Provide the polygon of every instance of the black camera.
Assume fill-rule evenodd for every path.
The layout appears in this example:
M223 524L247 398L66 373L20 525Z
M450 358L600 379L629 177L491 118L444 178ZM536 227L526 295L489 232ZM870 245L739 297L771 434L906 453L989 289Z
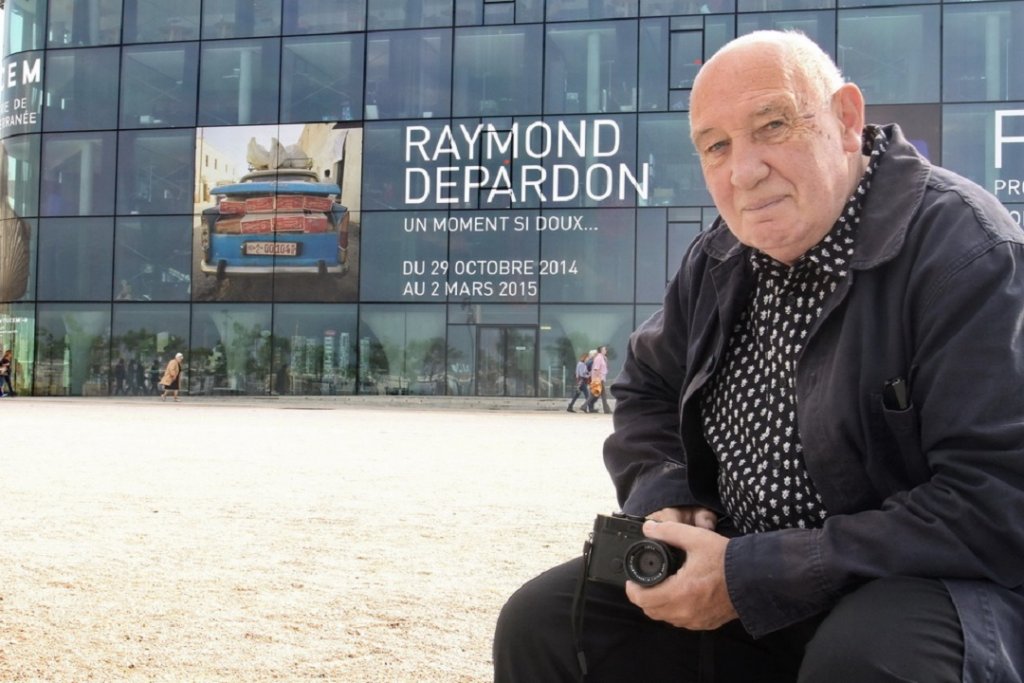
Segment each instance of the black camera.
M587 578L596 581L624 586L627 579L644 586L656 585L677 571L686 559L683 550L654 539L647 538L642 531L644 518L614 512L612 516L597 515L587 552Z

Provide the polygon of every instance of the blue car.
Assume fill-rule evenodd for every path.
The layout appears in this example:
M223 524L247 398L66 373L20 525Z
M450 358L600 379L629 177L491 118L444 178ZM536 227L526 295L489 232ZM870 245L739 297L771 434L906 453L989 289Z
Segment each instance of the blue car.
M316 172L298 169L278 169L252 172L242 177L240 182L214 188L211 193L217 197L217 205L203 211L201 231L202 271L216 274L218 279L227 275L290 274L339 274L348 271L349 211L337 201L340 191L337 184L321 182Z

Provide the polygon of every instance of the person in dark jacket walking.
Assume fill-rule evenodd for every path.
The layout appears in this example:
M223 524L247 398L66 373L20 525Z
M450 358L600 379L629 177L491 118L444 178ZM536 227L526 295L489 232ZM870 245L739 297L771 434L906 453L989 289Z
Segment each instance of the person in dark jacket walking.
M0 396L16 396L11 378L13 370L13 350L7 349L0 358Z
M644 535L686 552L680 569L653 587L580 581L580 560L559 565L529 582L510 598L498 619L494 643L495 681L609 681L863 683L906 681L1020 683L1024 672L1024 487L1024 359L1024 234L998 200L970 181L929 163L907 142L898 126L865 125L863 97L816 44L796 32L758 31L733 40L705 63L694 82L690 103L691 135L720 218L691 245L659 311L633 333L621 373L613 385L615 430L605 443L604 457L624 513L646 518ZM572 599L580 585L585 589L581 612Z

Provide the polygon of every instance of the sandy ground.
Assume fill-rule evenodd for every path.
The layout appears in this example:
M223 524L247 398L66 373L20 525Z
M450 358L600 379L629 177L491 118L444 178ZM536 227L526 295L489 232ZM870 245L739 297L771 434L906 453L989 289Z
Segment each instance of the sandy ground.
M597 513L615 509L614 494L600 459L600 444L611 429L611 417L538 410L467 411L306 403L263 405L146 399L120 401L18 398L0 400L0 681L90 681L231 682L300 681L383 682L488 681L491 675L490 648L495 617L508 594L537 572L578 553Z

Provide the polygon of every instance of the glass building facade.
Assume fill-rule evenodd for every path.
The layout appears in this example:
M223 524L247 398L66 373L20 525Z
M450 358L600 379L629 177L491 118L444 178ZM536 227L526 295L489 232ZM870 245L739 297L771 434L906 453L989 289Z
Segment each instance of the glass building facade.
M1024 1L769 0L6 0L0 111L0 347L14 350L15 388L29 395L151 394L169 357L185 352L184 390L197 395L411 394L563 397L571 391L576 357L607 344L612 374L621 366L629 331L654 311L690 240L716 216L689 139L687 108L692 82L703 61L736 35L764 28L797 28L816 40L865 93L871 122L899 122L923 154L989 188L1021 222L1024 188Z

